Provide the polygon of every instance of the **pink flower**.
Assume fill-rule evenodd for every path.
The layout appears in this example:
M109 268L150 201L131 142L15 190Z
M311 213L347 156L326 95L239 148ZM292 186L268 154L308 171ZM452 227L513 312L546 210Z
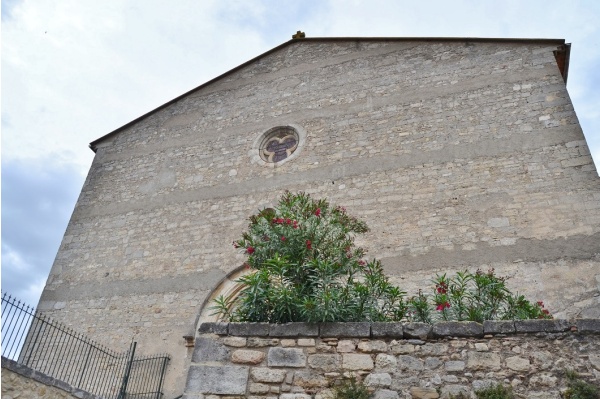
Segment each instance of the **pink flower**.
M250 246L246 248L246 253L250 255L252 255L255 251L255 249L251 246Z
M363 260L359 260L358 263L361 267L362 266L366 265L366 262Z
M445 308L449 308L450 306L449 302L445 302L445 303L437 305L436 309L437 311L441 311L445 309Z
M281 241L285 241L286 239L285 235L284 237L283 235L281 238Z
M320 217L321 211L320 207L319 209L318 207L315 212L314 213L314 214L316 217Z
M538 301L537 304L539 306L543 308L544 307L544 303L542 301Z
M312 248L312 244L310 240L306 240L306 246L308 250L311 250Z

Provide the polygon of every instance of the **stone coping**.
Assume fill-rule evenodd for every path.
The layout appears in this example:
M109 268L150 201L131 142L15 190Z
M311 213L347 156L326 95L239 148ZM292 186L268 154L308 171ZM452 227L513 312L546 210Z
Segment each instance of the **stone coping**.
M74 397L84 399L103 399L103 398L77 388L61 380L56 379L38 371L32 369L15 361L2 356L1 361L1 367L11 371L24 377L35 381L45 385L55 387L73 395Z
M573 322L561 319L533 319L531 320L510 320L486 321L482 324L468 321L459 322L455 321L439 322L432 325L426 323L372 322L300 323L277 324L261 323L206 322L201 324L198 330L200 334L210 333L219 335L242 336L289 337L312 337L331 338L335 337L356 338L377 338L420 339L450 337L481 337L485 335L536 333L554 333L571 332L600 334L600 319L578 319Z

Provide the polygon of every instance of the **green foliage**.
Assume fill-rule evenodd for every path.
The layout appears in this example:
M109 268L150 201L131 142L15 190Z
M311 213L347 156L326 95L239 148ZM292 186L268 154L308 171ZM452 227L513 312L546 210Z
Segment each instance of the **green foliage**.
M502 384L498 384L493 386L482 389L474 392L478 399L514 399L515 397L512 391L512 387L506 387Z
M357 380L353 377L337 386L333 388L333 399L369 399L370 395L366 386L362 383L355 381Z
M245 287L233 305L223 296L216 300L212 309L231 321L284 323L297 321L316 322L347 321L379 321L402 320L406 315L405 293L389 283L378 260L363 261L366 250L354 245L354 235L368 231L366 224L348 215L344 208L331 206L326 200L313 200L309 195L302 193L297 194L285 193L275 209L266 209L251 217L248 231L233 245L248 254L247 267L256 271L238 279Z
M564 394L565 399L600 399L600 391L598 387L587 382L579 378L579 376L575 372L571 370L567 370L565 373L568 381L567 384L568 387Z
M432 296L421 291L407 300L406 293L389 282L378 260L365 261L366 250L354 245L354 236L368 231L367 224L348 215L344 208L331 206L326 200L315 200L305 193L292 194L288 192L283 195L274 209L265 209L250 217L248 229L234 245L248 256L245 266L253 271L237 280L244 286L237 298L218 297L212 306L213 312L230 321L283 323L295 322L374 321L417 321L431 323L441 320L460 320L517 319L550 317L542 302L533 305L523 297L511 294L503 278L495 276L493 270L486 273L459 272L453 277L437 276Z

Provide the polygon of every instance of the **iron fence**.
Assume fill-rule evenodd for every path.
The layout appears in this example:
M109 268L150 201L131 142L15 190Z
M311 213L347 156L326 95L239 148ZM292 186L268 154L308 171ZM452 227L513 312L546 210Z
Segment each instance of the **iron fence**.
M135 357L136 343L132 343L129 350L125 352L117 352L99 344L83 334L61 324L7 294L2 293L1 336L2 356L12 360L83 390L108 399L114 398L119 399L161 399L163 382L169 358L166 354L143 357Z

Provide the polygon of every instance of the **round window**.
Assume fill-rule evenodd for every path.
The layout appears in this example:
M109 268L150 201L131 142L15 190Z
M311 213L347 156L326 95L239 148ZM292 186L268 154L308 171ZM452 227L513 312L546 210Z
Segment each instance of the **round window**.
M262 160L268 163L278 163L290 157L297 149L300 142L298 132L292 126L279 126L271 129L265 133L259 147L259 153Z

